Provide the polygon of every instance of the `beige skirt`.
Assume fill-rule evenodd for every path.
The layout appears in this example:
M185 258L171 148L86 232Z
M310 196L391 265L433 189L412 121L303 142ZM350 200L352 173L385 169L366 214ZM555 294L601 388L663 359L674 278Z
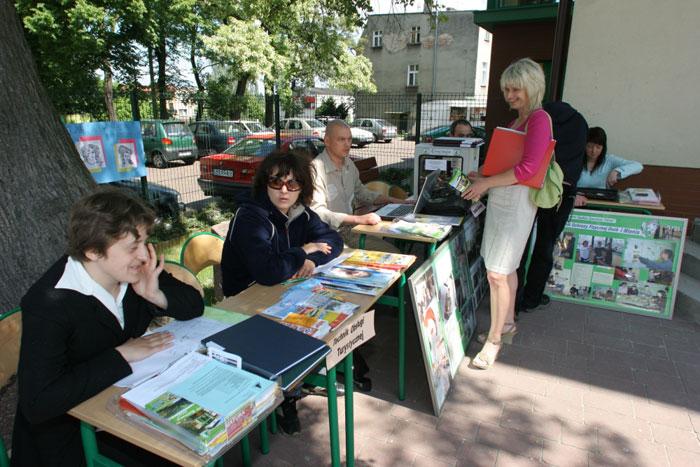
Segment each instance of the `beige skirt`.
M481 249L481 254L484 259L486 270L506 275L516 271L519 265L530 233L532 228L537 208L529 199L529 187L521 185L508 186L489 189L484 230Z

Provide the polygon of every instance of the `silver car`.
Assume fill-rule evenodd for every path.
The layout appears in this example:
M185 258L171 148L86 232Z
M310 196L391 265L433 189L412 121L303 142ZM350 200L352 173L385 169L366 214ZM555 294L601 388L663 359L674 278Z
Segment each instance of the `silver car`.
M361 148L375 141L374 134L366 130L355 127L351 127L352 144L357 146L357 147Z
M389 142L397 136L397 127L382 119L370 118L357 118L353 123L352 127L357 127L372 133L375 141L381 141Z

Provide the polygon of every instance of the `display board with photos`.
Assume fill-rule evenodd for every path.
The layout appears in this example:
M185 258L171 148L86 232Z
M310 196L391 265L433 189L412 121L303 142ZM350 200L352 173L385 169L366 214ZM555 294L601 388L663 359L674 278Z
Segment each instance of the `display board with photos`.
M452 380L458 369L476 329L476 310L487 289L484 264L479 254L479 248L481 240L481 223L477 219L469 218L459 230L455 231L448 241L444 242L436 251L408 280L434 411L435 415L439 415L450 388Z
M625 312L668 319L672 318L687 224L687 219L644 215L574 209L554 249L554 264L546 285L546 292L554 299L573 302Z

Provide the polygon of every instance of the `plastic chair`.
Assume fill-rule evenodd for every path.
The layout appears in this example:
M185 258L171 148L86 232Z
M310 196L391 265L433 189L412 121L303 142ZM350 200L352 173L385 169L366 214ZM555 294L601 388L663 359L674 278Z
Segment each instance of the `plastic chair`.
M366 183L365 185L368 189L372 191L377 192L385 196L389 196L390 185L385 182L376 180Z
M21 309L18 307L0 314L0 355L0 387L4 386L8 381L12 375L16 373L19 355L19 351L21 332ZM0 467L9 467L9 460L4 442L0 437Z
M392 185L389 190L389 196L395 198L402 199L402 200L407 198L408 197L408 193L404 190L398 186Z
M199 292L202 297L204 297L204 289L194 274L182 265L173 261L167 260L164 265L164 270L171 274L175 278L195 288ZM167 324L173 320L173 318L166 316L157 316L152 319L149 325L149 330L153 330Z
M180 264L184 266L196 275L206 267L220 264L224 241L222 237L209 232L199 232L190 236L185 242L182 247L180 257Z

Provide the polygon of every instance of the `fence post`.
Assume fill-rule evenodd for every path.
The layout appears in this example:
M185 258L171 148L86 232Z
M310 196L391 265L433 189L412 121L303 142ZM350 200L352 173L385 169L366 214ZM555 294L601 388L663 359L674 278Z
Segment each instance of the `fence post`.
M280 118L280 108L279 95L277 91L277 85L274 85L273 89L274 97L274 118L275 126L276 144L276 148L279 149L281 145Z
M136 84L134 84L130 92L130 98L132 118L135 121L141 121L138 97L137 93ZM148 201L148 182L146 176L140 176L141 190L141 194L144 200ZM144 165L146 160L146 156L144 153Z
M422 93L417 93L416 98L416 122L415 141L416 145L420 143L421 123L421 117L422 97Z

